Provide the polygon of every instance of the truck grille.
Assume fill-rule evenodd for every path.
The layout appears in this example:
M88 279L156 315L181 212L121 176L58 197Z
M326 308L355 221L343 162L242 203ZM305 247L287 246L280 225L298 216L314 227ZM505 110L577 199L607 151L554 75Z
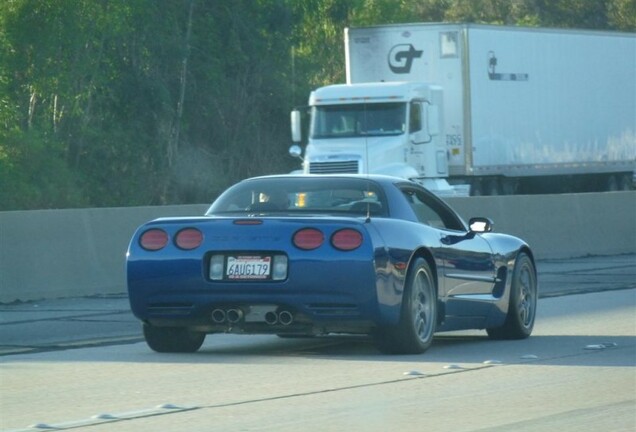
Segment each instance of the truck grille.
M359 171L358 165L358 161L352 160L354 161L341 161L319 162L310 162L309 173L312 174L320 174L343 173L348 173L357 174Z

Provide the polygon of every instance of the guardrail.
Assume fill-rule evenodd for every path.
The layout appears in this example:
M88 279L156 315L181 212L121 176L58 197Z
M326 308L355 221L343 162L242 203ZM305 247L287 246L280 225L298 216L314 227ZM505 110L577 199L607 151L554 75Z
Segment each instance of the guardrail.
M54 298L126 293L125 268L125 256L129 241L136 228L144 222L158 217L171 216L200 215L204 213L209 205L84 209L0 212L0 303ZM532 247L538 259L563 258L591 255L612 255L636 252L636 191L624 192L555 195L447 198L448 202L466 219L472 216L488 216L495 222L495 231L508 233L525 239Z

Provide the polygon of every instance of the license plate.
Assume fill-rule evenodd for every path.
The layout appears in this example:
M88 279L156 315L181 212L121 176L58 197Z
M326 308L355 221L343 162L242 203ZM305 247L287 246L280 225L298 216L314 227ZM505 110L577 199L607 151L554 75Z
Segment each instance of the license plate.
M225 275L226 279L233 280L264 280L270 278L271 270L271 257L267 256L228 256Z

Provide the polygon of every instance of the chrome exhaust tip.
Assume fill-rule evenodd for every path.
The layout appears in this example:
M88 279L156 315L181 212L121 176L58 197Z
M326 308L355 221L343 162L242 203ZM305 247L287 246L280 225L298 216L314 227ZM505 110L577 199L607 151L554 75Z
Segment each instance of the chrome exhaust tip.
M220 309L214 309L212 312L211 317L214 322L218 324L224 323L226 320L226 313L224 310Z
M294 318L291 312L286 310L280 312L278 318L281 325L287 326L293 323Z
M270 325L274 325L278 323L279 318L277 313L272 311L270 311L266 313L264 318L266 323Z
M243 311L240 309L229 309L226 314L228 322L231 323L236 323L240 321L243 317Z

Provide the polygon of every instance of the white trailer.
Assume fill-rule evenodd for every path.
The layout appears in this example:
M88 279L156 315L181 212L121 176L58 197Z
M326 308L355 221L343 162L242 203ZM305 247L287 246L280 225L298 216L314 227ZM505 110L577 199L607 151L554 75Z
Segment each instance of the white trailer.
M407 24L345 29L345 43L347 84L316 89L310 97L312 120L304 161L305 172L317 172L330 164L356 161L357 172L384 172L427 181L447 180L453 184L470 185L472 194L492 194L526 192L559 192L565 190L631 189L636 163L636 35L629 33L491 26L466 24ZM402 115L401 128L389 133L370 124L377 110L378 126L384 120L380 106L391 104ZM325 128L339 117L346 119L342 135L327 133ZM367 124L359 133L352 122L364 113Z

